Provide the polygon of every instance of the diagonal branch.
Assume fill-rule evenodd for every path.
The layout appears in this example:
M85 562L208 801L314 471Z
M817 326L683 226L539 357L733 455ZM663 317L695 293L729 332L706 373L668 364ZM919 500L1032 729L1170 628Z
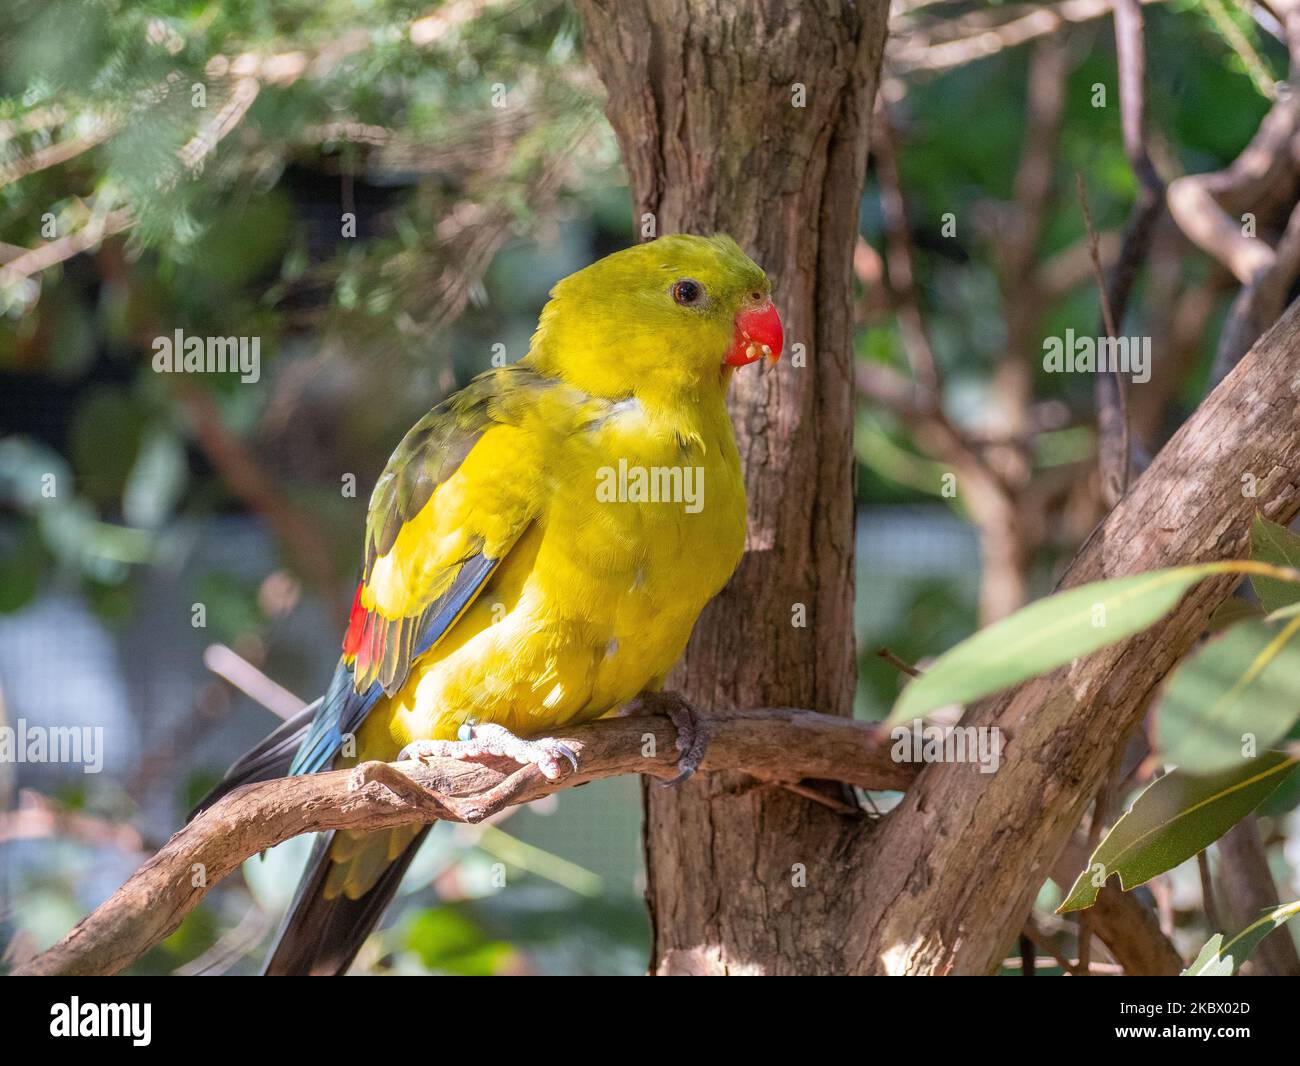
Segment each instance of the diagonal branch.
M1297 135L1300 131L1300 95L1295 91L1300 74L1300 5L1293 0L1275 0L1272 11L1283 26L1290 57L1290 87L1278 94L1251 141L1228 167L1217 172L1188 175L1172 181L1166 197L1170 214L1186 237L1229 270L1242 285L1221 332L1211 379L1216 383L1223 378L1281 311L1294 279L1300 274L1300 222L1295 203L1300 164L1297 158ZM1284 212L1290 214L1276 248L1256 232L1269 230Z
M666 781L676 774L675 730L666 714L655 713L667 695L646 695L639 700L638 714L572 728L560 736L578 756L578 770L556 783L510 764L487 766L442 759L428 763L366 764L359 769L268 781L237 789L178 832L116 892L57 944L16 971L31 975L91 975L116 973L171 933L212 887L250 857L298 834L344 829L370 831L435 820L480 820L506 804L520 804L590 780L637 772ZM869 789L902 789L914 777L915 767L892 761L888 736L875 726L805 710L763 709L709 714L710 740L701 769L742 771L755 778L757 787L814 778L838 780Z
M97 215L75 232L48 242L30 250L25 250L11 258L0 269L0 288L7 287L97 246L105 239L125 230L135 223L130 210L119 209Z
M0 186L4 186L29 175L61 164L77 157L106 140L116 132L118 124L115 120L101 119L93 124L90 132L58 141L0 168Z
M999 773L985 776L958 765L929 765L855 856L845 881L850 887L846 970L898 973L986 973L996 966L1021 928L1043 878L1049 873L1121 745L1141 721L1153 690L1203 631L1210 614L1236 583L1230 579L1207 582L1190 593L1166 619L1134 638L968 709L962 726L999 727L1006 741ZM1062 580L1062 587L1173 565L1242 556L1245 551L1255 513L1286 524L1300 509L1300 307L1294 304L1179 430L1084 546Z

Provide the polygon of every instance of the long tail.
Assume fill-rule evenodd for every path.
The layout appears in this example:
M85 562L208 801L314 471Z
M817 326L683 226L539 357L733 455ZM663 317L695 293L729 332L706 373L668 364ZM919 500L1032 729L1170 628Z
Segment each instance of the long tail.
M262 972L267 976L338 976L344 974L391 901L405 872L430 828L426 826L419 831L396 859L388 863L368 890L354 900L343 894L329 895L328 884L332 871L338 868L329 855L336 833L320 834L292 905L277 936L276 944Z
M367 937L378 923L427 832L428 828L367 833L320 833L292 905L282 925L264 972L276 975L342 975ZM360 695L354 691L350 664L341 660L325 696L303 709L231 766L222 779L189 815L191 819L241 785L295 774L318 772L333 767L344 737L352 734L383 693L377 682Z

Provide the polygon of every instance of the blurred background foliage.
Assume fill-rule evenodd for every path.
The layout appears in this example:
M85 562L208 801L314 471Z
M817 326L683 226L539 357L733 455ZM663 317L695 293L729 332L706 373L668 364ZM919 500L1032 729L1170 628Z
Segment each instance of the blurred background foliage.
M68 766L0 767L6 828L0 834L0 937L9 963L56 940L179 824L189 803L276 720L270 710L316 696L334 661L370 485L408 425L501 354L521 357L551 283L634 238L625 179L574 12L563 2L296 0L7 0L0 23L0 705L8 722L103 725L106 769L93 777ZM946 416L997 448L1015 280L1005 256L1033 115L1031 45L937 70L907 59L987 4L900 4L883 91L911 246L915 293L943 379ZM640 896L639 787L626 779L574 789L485 829L441 827L406 879L402 901L357 963L366 971L640 973L649 945ZM901 415L864 402L858 428L860 716L882 717L901 681L879 647L913 663L950 645L977 625L982 538ZM1045 335L1094 330L1098 303L1073 176L1080 173L1104 247L1122 225L1136 190L1120 139L1113 40L1106 19L1072 25L1064 37L1065 99L1033 257L1055 280L1037 290L1023 345L1035 352ZM1148 7L1149 114L1162 164L1187 173L1224 167L1253 135L1287 63L1283 47L1238 10L1183 0ZM1029 482L1057 483L1022 566L1035 595L1087 532L1095 507L1091 390L1086 379L1034 374ZM295 840L221 886L135 972L249 972L291 891L305 841ZM1128 332L1165 338L1169 302L1203 295L1204 322L1146 426L1144 445L1154 449L1203 394L1218 323L1231 296L1208 259L1182 249L1144 280ZM907 371L879 165L873 165L861 210L859 363ZM260 338L261 376L155 374L152 341L180 329L188 335Z

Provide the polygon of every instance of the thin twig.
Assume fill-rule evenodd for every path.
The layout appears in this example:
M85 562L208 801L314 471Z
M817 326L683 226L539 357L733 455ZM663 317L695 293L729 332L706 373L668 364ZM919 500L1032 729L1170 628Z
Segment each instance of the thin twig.
M1107 336L1116 337L1118 332L1105 281L1105 276L1101 259L1099 237L1093 222L1082 173L1075 171L1076 191L1082 212L1085 225L1088 250L1098 291L1103 321Z
M1117 751L1112 764L1096 795L1088 837L1088 855L1094 854L1100 842L1102 832L1109 819L1115 796L1123 753L1122 748ZM1091 971L1090 966L1093 912L1089 909L1081 912L1078 924L1078 952L1082 975L1088 975Z
M283 720L289 719L307 705L304 701L266 675L255 665L229 647L220 643L210 645L203 651L203 664L211 671Z
M118 123L100 118L88 133L56 142L0 168L0 187L36 172L56 166L75 158L108 139L118 129Z
M1126 224L1119 259L1112 272L1107 289L1113 329L1122 329L1132 288L1148 254L1156 223L1165 209L1165 186L1151 159L1145 140L1145 78L1146 64L1143 17L1139 0L1114 0L1114 22L1119 73L1122 135L1125 151L1138 184L1138 193ZM1111 506L1127 491L1132 463L1132 454L1124 386L1118 366L1114 375L1099 375L1096 383L1099 441L1098 450L1104 491Z
M125 230L134 224L134 217L128 209L121 209L95 215L79 230L26 251L11 259L0 268L0 288L4 288L97 246L105 239Z
M911 238L888 113L882 101L878 101L873 127L876 170L879 181L881 210L886 236L886 257L889 285L896 298L895 310L901 338L915 382L928 396L939 397L940 379L935 357L923 320L915 277Z
M225 426L212 395L187 380L173 382L174 391L187 416L194 441L215 468L230 491L254 512L266 518L278 535L288 544L318 593L325 598L334 617L345 618L347 607L339 593L328 544L317 525L291 503L275 484L270 474L239 438Z
M1032 913L1020 935L1039 950L1052 957L1064 972L1068 974L1077 975L1082 972L1080 968L1080 961L1070 961L1062 954L1038 925Z
M901 672L911 677L920 677L922 672L898 657L887 647L881 647L876 653L878 657L882 659Z
M1117 361L1109 373L1112 386L1103 385L1100 377L1097 390L1099 440L1098 453L1107 505L1113 506L1127 489L1131 450L1127 392L1122 369ZM1105 335L1114 340L1119 334L1101 262L1098 235L1093 223L1082 175L1076 170L1076 189L1085 223L1088 245L1098 290ZM1118 430L1118 445L1111 444Z
M1059 4L1012 8L1012 17L1007 18L995 10L976 12L984 18L982 23L964 23L969 33L956 40L935 41L929 34L915 31L903 34L893 32L886 56L889 67L902 74L937 73L992 56L1006 49L1057 33L1070 25L1104 17L1112 8L1110 0L1065 0ZM1158 3L1162 0L1142 0L1143 3Z

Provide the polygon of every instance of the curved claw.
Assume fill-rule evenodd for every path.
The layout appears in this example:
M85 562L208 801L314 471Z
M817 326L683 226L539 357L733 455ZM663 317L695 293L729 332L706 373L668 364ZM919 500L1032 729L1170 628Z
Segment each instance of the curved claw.
M568 761L571 765L573 771L578 771L578 760L576 755L570 747L562 742L556 742L554 745L554 750Z
M676 744L679 754L678 762L679 773L671 779L661 783L661 787L676 786L692 777L701 764L709 742L709 732L707 723L688 702L673 694L665 694L666 698L661 701L663 710L667 714L677 733Z

